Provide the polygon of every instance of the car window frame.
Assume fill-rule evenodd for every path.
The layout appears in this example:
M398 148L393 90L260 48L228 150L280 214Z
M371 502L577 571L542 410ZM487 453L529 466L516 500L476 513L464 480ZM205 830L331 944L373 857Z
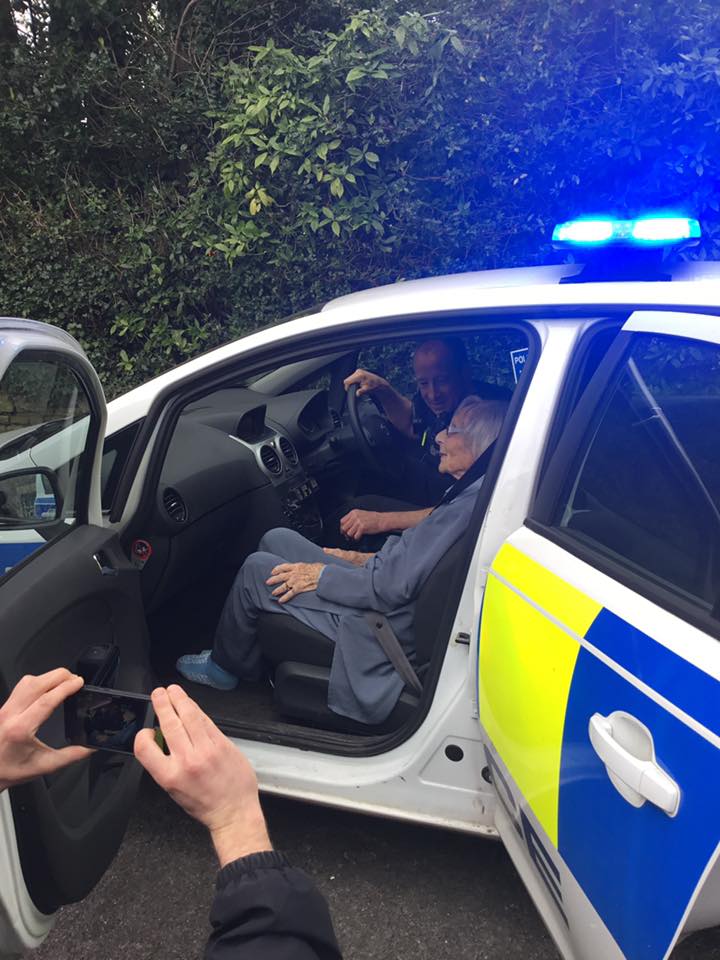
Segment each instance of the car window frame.
M551 456L525 524L531 530L670 613L720 640L720 588L712 608L708 611L701 603L654 579L651 571L642 571L616 560L603 552L601 545L594 547L554 523L565 490L568 476L576 476L619 381L626 371L626 364L638 337L645 334L622 330L618 335L572 412ZM678 338L684 339L679 331Z
M55 350L44 347L34 347L30 346L22 350L15 356L5 372L6 375L14 362L24 362L30 359L37 362L65 363L78 379L87 398L89 410L89 422L84 449L80 457L75 494L76 508L72 523L68 523L65 517L55 522L58 532L8 570L0 574L0 587L4 585L20 570L27 566L37 556L75 530L90 523L90 500L94 467L103 421L103 411L99 405L95 386L88 377L85 363L82 359L62 348Z

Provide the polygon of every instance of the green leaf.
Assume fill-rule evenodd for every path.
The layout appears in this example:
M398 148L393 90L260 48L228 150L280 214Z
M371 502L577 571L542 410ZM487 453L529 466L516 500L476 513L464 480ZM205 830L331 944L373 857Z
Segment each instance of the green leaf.
M341 231L341 226L335 219L331 224L331 228L334 234L339 238Z
M380 158L375 152L369 151L365 153L365 159L372 164L377 164Z
M351 84L356 81L362 78L365 74L365 70L359 67L355 67L350 70L346 76L346 83Z
M398 46L402 48L404 45L406 37L406 29L402 26L400 26L395 29L394 33L395 39L398 44Z
M326 160L328 152L328 143L321 143L316 149L316 153L318 157L323 160Z
M339 198L343 196L344 191L344 187L340 179L336 177L332 181L330 189L331 193Z
M327 145L329 150L336 150L340 146L342 141L339 139L334 139Z
M324 98L322 110L324 115L328 115L330 108L330 99L329 94L326 94Z
M456 35L451 35L450 40L451 44L458 54L464 56L466 52L465 48L460 38Z
M269 165L271 173L275 173L278 167L280 158L279 159L279 155L276 154L271 160Z
M254 163L254 168L258 168L260 166L266 161L268 155L265 151L256 157Z

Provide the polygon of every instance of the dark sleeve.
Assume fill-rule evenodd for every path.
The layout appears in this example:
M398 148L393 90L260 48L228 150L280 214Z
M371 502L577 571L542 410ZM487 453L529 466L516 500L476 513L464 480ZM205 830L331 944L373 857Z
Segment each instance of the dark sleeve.
M218 874L215 897L209 917L213 928L205 953L205 960L342 960L327 903L309 877L302 871L291 866L283 854L276 852L264 852L251 855L228 864Z

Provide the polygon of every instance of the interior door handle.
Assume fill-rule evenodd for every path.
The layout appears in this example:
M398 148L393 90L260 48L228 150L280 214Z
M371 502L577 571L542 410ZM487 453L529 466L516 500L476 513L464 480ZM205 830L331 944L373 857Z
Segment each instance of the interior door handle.
M111 565L103 553L93 554L93 559L97 565L102 575L107 576L115 577L119 575L118 569Z
M624 711L617 711L605 717L596 712L589 720L589 737L594 750L605 765L610 780L626 801L639 808L647 801L657 806L669 816L674 818L679 808L681 792L679 786L657 765L652 735L646 726Z

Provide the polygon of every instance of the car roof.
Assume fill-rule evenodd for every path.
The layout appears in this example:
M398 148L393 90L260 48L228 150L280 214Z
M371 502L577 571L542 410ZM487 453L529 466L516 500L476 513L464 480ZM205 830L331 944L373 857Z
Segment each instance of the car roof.
M549 266L506 268L446 275L403 281L372 288L335 298L324 305L323 312L339 309L369 307L380 301L384 304L394 301L399 305L402 301L418 296L444 301L440 309L448 308L447 295L473 290L482 291L543 286L558 286L564 278L578 276L584 265L565 263ZM720 281L720 263L713 261L681 261L666 269L673 282L712 280ZM594 288L615 287L626 282L609 282L591 284ZM577 283L570 286L578 291Z
M720 263L698 261L678 264L673 271L673 282L630 282L560 283L561 278L580 271L582 266L568 265L477 272L399 282L340 297L328 302L316 312L291 318L255 331L183 363L111 401L108 406L108 431L120 429L143 416L159 391L188 376L201 373L216 364L232 360L245 352L302 334L323 333L328 349L333 350L327 338L331 327L338 330L365 320L387 320L389 327L395 318L447 313L451 311L506 310L528 310L528 318L540 312L561 322L573 322L563 319L576 305L586 316L588 309L595 310L600 318L609 309L720 309Z

